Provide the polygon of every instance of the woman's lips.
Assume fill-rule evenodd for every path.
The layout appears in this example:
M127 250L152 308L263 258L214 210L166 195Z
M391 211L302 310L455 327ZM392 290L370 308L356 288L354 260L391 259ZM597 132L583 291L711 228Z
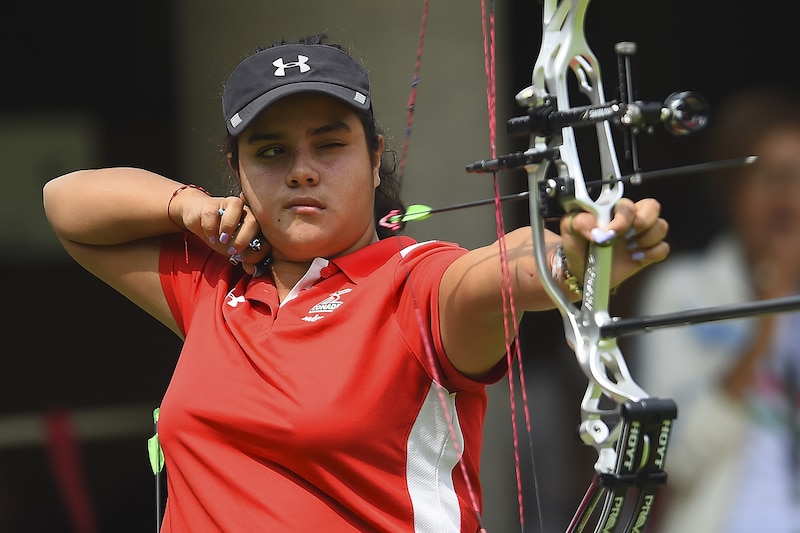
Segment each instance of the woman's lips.
M298 197L290 201L288 207L293 212L299 214L316 214L324 210L324 206L317 199L309 197Z

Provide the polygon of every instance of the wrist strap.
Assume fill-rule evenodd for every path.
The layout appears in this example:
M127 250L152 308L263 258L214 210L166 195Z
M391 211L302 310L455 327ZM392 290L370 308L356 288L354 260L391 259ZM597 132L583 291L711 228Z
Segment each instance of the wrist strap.
M186 184L177 188L172 194L168 202L167 207L167 216L173 224L181 230L186 229L180 227L172 218L170 214L171 203L176 196L185 189L190 188L198 190L204 193L209 196L212 196L207 190L202 187L198 185L192 184Z

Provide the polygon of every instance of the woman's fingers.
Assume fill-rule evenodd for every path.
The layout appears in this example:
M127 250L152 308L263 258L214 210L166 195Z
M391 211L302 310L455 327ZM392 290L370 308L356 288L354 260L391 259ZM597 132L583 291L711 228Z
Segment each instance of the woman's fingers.
M602 245L612 243L615 247L615 278L620 279L626 278L648 264L662 261L669 255L669 246L665 241L669 227L665 219L660 217L660 203L651 197L634 203L631 199L622 198L615 206L613 218L606 227L599 227L595 215L589 212L573 212L561 218L560 225L562 244L570 267L584 265L586 258L587 246L590 241Z
M634 239L645 247L653 245L666 236L668 225L664 219L660 218L660 203L652 198L643 199L635 203L629 199L623 198L615 205L613 218L606 227L599 227L595 215L589 212L573 212L561 218L560 227L562 237L571 237L603 244L611 241L617 236L622 236L628 240Z
M268 256L271 248L265 237L262 235L260 226L248 206L243 206L242 215L238 223L235 231L232 235L226 251L230 256L230 260L232 264L237 264L242 263L248 266L247 271L250 272L250 266L254 266Z
M638 201L634 206L634 214L629 227L623 235L625 239L625 244L631 255L632 259L639 262L646 263L656 262L665 259L669 251L669 247L664 240L668 234L669 226L666 220L660 217L660 204L651 198Z
M226 197L223 201L218 210L218 239L221 244L226 245L233 244L234 237L239 231L245 217L244 204L242 200L238 197Z

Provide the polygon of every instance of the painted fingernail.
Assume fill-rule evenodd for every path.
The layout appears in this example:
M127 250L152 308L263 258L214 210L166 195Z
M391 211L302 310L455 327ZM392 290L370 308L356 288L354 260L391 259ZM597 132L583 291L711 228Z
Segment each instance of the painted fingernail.
M231 246L227 249L227 253L231 255L236 255L237 253L237 251L235 247Z
M219 237L219 241L220 243L225 244L229 241L230 237L230 236L228 233L222 232Z
M639 247L638 243L634 240L630 240L626 242L626 248L629 250L635 250L639 248Z
M600 228L593 228L591 232L592 239L598 244L602 244L606 243L611 240L616 236L616 232L612 230L607 231Z
M262 244L259 238L255 238L249 243L249 247L254 251L260 251L262 247Z
M209 243L213 245L216 244L217 240L217 239L215 236L211 235L212 236L208 236Z
M623 234L624 239L630 239L636 235L636 231L635 228L631 227Z
M643 260L645 258L645 254L642 250L637 250L630 255L633 260L638 262Z

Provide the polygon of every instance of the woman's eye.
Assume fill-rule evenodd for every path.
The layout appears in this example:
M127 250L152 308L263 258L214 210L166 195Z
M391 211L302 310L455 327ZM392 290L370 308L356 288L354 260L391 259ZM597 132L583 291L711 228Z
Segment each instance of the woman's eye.
M274 157L281 154L285 151L282 147L276 146L271 146L265 148L258 151L258 155L262 157Z
M345 146L345 143L340 141L334 141L330 142L324 143L321 146L322 149L333 149Z

